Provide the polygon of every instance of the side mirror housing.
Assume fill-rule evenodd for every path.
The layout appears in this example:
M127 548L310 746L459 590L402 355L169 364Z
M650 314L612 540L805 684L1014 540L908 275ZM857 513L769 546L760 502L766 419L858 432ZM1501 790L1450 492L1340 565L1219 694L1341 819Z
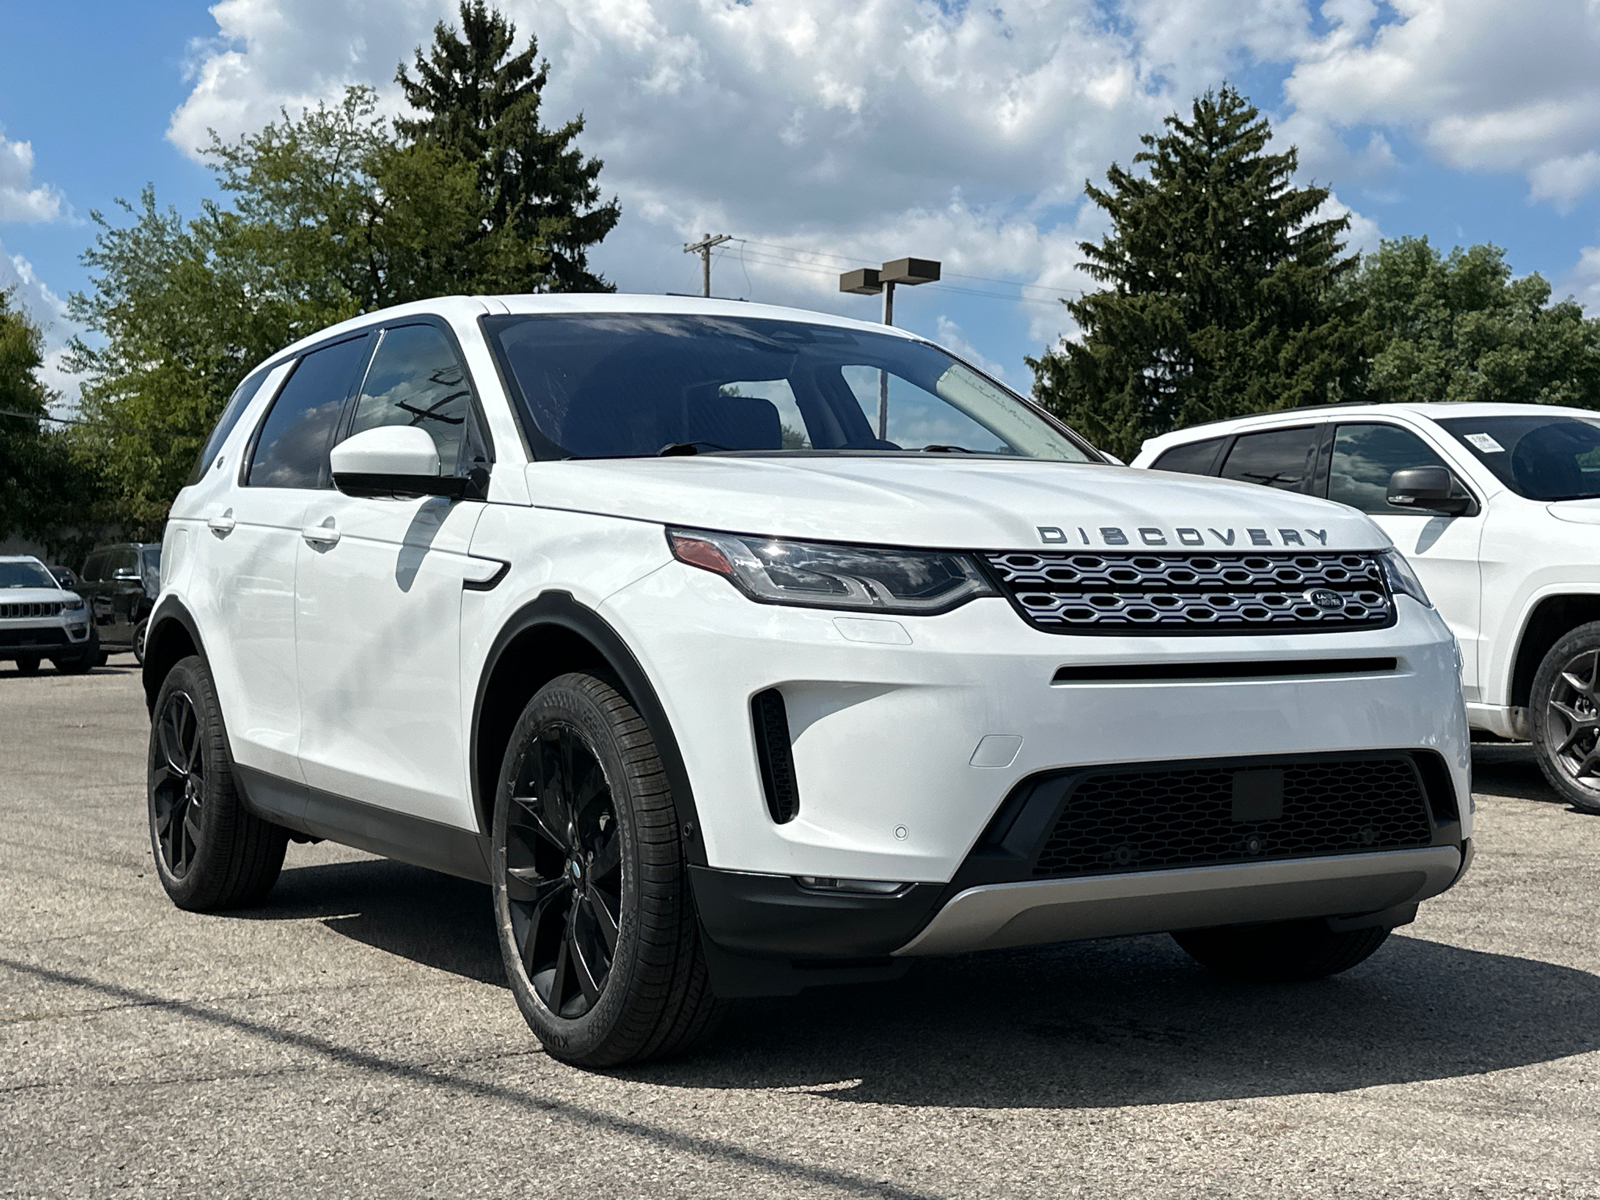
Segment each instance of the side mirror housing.
M353 435L333 448L329 457L335 487L348 494L362 496L403 495L438 495L459 499L468 493L469 479L441 475L439 456L434 442L427 432L414 426L380 426Z
M140 580L140 573L137 567L126 567L117 569L113 572L112 579L116 581L136 581Z
M1449 470L1438 466L1424 466L1402 469L1391 474L1387 490L1387 502L1391 507L1456 515L1468 514L1476 508L1473 498L1460 487Z

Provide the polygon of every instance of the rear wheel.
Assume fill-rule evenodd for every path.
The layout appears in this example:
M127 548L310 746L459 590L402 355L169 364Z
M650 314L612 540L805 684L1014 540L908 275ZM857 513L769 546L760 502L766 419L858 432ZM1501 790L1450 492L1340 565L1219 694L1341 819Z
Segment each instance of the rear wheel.
M549 683L528 703L512 735L500 774L493 832L492 881L497 928L508 977L523 1016L551 1056L579 1065L602 1068L685 1052L708 1034L724 1008L710 990L670 789L650 731L634 708L610 683L586 674L568 674Z
M248 812L236 787L220 709L208 669L197 655L178 661L163 682L154 707L148 755L148 812L151 841L157 873L170 898L180 908L203 911L254 904L264 898L279 874L286 849L287 831Z
M132 648L136 661L140 666L144 664L146 636L148 621L143 621L138 624L133 633Z
M1172 937L1191 957L1224 977L1253 982L1304 982L1347 971L1372 955L1386 940L1390 930L1380 927L1335 932L1322 919L1175 932Z
M1553 789L1566 801L1589 810L1600 811L1600 621L1578 627L1557 642L1547 653L1534 678L1530 700L1533 745L1540 768Z

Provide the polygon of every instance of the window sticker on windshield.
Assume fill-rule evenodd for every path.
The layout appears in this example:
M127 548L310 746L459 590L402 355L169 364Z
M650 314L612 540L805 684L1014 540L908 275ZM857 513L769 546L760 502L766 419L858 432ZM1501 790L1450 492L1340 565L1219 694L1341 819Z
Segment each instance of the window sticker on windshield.
M1464 435L1466 441L1481 452L1488 453L1504 453L1504 448L1493 437L1485 433L1473 433Z

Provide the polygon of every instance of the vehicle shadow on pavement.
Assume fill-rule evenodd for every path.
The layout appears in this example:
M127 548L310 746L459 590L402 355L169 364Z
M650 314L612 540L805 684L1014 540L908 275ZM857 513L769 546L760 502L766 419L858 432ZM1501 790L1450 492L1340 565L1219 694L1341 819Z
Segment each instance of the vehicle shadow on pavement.
M1399 932L1367 963L1337 978L1304 985L1257 986L1228 983L1193 963L1164 935L924 960L894 984L813 989L793 998L742 1000L698 1057L621 1071L625 1077L668 1087L816 1090L837 1099L913 1106L1018 1107L1105 1107L1338 1091L1483 1073L1600 1050L1600 976L1546 962L1449 946ZM286 869L266 906L235 914L244 919L313 919L355 941L429 967L504 987L486 887L383 859Z
M1472 747L1473 789L1476 793L1557 804L1567 803L1548 784L1536 762L1532 745L1527 743L1505 742L1475 742ZM1583 811L1569 805L1575 813Z
M325 927L353 940L430 967L501 987L507 986L491 918L491 900L487 886L387 859L285 868L263 907L233 911L229 916L255 920L320 920Z
M923 961L894 985L815 990L790 999L743 1002L697 1059L634 1069L628 1076L673 1087L804 1088L844 1100L917 1106L1014 1107L1109 1107L1326 1092L1472 1075L1600 1049L1600 1026L1591 1017L1600 1001L1600 976L1536 960L1467 950L1397 934L1367 963L1340 977L1303 985L1267 986L1230 984L1190 961L1165 935Z

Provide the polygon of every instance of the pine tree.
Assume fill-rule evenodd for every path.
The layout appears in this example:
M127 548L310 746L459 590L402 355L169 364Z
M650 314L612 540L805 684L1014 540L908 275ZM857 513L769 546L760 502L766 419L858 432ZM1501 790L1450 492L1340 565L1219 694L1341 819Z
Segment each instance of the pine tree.
M611 291L612 286L588 270L587 252L613 229L621 214L616 199L601 204L597 180L602 162L584 157L574 142L585 126L581 115L552 130L539 124L542 95L550 65L537 59L537 40L533 36L521 53L515 53L516 27L481 0L462 0L460 33L440 22L435 28L433 49L426 57L419 46L415 55L415 80L401 63L396 76L411 107L422 115L395 122L398 133L421 142L431 141L457 153L478 168L479 188L488 200L486 235L509 235L527 248L525 291Z
M1108 287L1066 303L1082 335L1028 361L1035 373L1035 397L1105 449L1128 459L1146 437L1190 424L1253 412L1337 399L1354 384L1362 359L1362 334L1338 298L1338 282L1356 266L1356 256L1341 257L1348 218L1314 219L1330 192L1322 187L1293 187L1297 151L1269 154L1270 123L1233 87L1195 100L1190 121L1168 116L1164 135L1145 135L1132 164L1149 168L1141 175L1112 164L1106 189L1086 184L1086 195L1110 216L1113 229L1097 244L1081 243L1088 274Z

